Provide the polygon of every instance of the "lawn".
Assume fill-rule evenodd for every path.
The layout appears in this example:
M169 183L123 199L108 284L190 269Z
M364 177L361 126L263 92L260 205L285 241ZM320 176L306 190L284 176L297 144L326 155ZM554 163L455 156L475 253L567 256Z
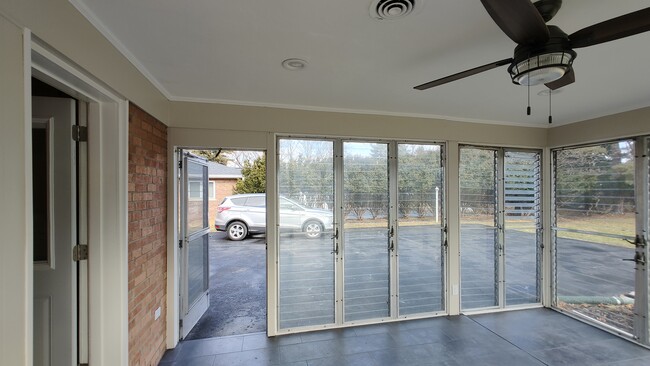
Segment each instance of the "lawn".
M629 214L585 216L559 219L558 228L570 230L581 230L581 233L558 230L557 234L559 238L580 240L594 243L628 247L632 245L622 239L610 236L626 236L630 240L634 237L635 229L635 214ZM506 218L505 229L531 233L535 231L534 219L530 216L519 219ZM345 220L345 228L355 228L388 227L387 218L381 219ZM491 216L483 215L474 215L461 217L461 224L475 224L489 226L494 226L494 221ZM424 218L408 218L399 220L399 226L441 225L430 217Z

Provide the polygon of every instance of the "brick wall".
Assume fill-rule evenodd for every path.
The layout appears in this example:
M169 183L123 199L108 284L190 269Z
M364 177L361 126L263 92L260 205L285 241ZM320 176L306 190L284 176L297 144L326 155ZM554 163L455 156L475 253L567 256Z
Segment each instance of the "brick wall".
M214 222L217 208L224 198L225 197L233 194L233 190L238 180L239 179L217 179L213 180L210 180L215 182L216 186L215 191L215 199L209 201L209 224L212 230L214 230Z
M129 169L128 176L129 248L128 300L129 320L129 366L144 366L157 365L165 350L166 318L166 218L167 130L166 126L133 104L129 106ZM161 307L161 316L154 321L154 311Z

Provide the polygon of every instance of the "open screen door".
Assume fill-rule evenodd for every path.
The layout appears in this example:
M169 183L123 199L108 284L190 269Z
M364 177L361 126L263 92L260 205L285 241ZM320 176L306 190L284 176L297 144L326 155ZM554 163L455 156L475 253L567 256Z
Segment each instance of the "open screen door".
M181 209L180 236L181 284L181 300L180 337L184 339L208 308L209 304L209 273L208 250L209 237L208 206L208 168L206 162L187 154L183 154L181 165L180 205Z

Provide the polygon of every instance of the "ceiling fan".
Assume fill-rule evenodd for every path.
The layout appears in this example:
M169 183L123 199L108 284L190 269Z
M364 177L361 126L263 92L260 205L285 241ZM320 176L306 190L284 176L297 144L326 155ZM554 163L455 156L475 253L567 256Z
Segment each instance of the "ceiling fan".
M508 71L514 84L528 86L544 84L550 89L554 90L575 82L575 75L572 64L576 56L574 49L586 47L627 37L650 30L650 7L595 24L568 35L556 26L545 24L555 16L562 4L562 0L540 0L533 3L529 0L481 0L484 7L503 32L517 44L513 57L494 62L413 87L418 90L424 90L509 64Z

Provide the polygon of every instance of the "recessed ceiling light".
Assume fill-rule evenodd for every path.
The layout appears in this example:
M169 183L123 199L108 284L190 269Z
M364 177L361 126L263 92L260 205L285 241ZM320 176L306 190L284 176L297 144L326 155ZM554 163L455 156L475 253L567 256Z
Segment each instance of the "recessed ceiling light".
M421 7L419 5L422 0L373 0L370 6L370 16L379 20L392 20L404 17L412 13Z
M307 61L297 58L290 58L288 59L287 59L282 62L282 66L286 69L291 71L295 71L304 69L307 65Z

